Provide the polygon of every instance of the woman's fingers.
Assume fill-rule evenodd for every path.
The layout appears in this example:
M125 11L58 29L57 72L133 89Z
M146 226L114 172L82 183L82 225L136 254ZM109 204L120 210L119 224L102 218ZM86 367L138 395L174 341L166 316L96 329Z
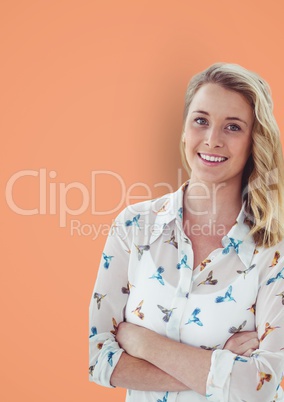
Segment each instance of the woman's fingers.
M239 345L239 350L238 354L246 356L250 356L253 351L258 348L259 344L259 342L257 338L252 338Z
M232 352L240 355L249 356L253 351L259 347L259 343L258 336L257 332L253 331L244 331L235 334L229 338L224 347L224 349L230 350Z

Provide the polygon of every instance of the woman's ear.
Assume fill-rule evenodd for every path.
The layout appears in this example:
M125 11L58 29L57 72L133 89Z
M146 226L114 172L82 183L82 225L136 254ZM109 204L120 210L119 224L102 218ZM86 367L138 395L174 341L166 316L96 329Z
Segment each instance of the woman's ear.
M185 140L185 132L183 132L182 135L182 141L184 144Z

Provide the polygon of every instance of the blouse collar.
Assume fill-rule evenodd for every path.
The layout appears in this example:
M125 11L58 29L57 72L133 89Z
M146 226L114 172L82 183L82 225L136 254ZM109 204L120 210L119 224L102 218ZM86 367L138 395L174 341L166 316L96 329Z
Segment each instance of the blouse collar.
M150 244L154 242L159 236L161 236L164 230L168 230L168 225L175 219L177 227L181 230L183 223L183 201L184 193L190 181L187 181L175 192L166 195L159 199L153 201L153 210L156 216L150 239ZM236 220L236 222L229 231L222 239L223 251L223 255L233 251L237 253L245 266L249 268L255 249L255 243L252 236L249 233L250 229L245 222L246 217L245 208L245 202L244 202Z

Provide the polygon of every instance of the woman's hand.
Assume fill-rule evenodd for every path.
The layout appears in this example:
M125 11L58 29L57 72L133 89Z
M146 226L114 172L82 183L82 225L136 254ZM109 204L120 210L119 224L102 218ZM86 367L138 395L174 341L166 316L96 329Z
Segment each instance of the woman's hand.
M250 356L252 352L258 348L259 346L259 341L257 332L253 331L242 331L244 332L239 332L231 336L227 341L223 349L225 349L229 350L234 353L245 356Z
M117 333L116 335L116 339L120 346L122 348L131 356L139 358L143 358L142 353L143 348L146 343L151 335L152 331L143 327L133 324L126 322L121 322L118 327Z
M150 339L153 334L156 334L152 331L143 327L133 324L125 322L121 322L118 327L118 330L116 335L116 339L120 346L122 348L130 355L138 358L143 359L143 350L146 346L147 342L151 341ZM252 352L259 347L259 341L257 332L253 331L242 331L244 332L239 332L231 336L227 341L223 349L227 349L236 354L246 356L250 356Z

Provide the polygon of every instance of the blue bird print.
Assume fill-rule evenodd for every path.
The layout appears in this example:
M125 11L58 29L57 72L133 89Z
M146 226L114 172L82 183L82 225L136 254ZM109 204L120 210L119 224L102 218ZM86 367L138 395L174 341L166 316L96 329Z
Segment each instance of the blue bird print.
M256 359L258 359L260 357L260 353L258 352L254 352L252 353L251 353L250 357L252 357Z
M96 335L97 335L97 328L95 327L91 327L91 330L92 334L88 337L90 338Z
M192 323L194 323L198 325L199 326L203 326L203 324L199 318L197 316L201 311L201 309L199 308L195 308L190 317L191 318L189 318L187 323L184 324L186 325Z
M138 227L140 230L140 227L139 222L138 222L140 218L140 214L136 214L138 215L134 216L132 220L127 220L125 223L125 224L127 227L131 226L135 226L134 225Z
M183 213L183 207L180 207L178 210L178 214L180 218L181 219L182 219Z
M243 358L244 357L242 357L238 355L239 356L236 356L234 360L236 361L243 362L248 362L248 360Z
M177 264L177 269L186 268L190 268L188 264L187 263L187 255L184 255L181 260L180 263Z
M162 400L160 399L157 400L157 402L167 402L168 400L168 390L165 395L164 395Z
M109 352L107 358L108 358L108 362L112 368L113 365L113 361L112 358L115 353L116 352Z
M277 277L273 277L268 280L266 284L267 285L268 285L280 279L284 279L284 266L280 272L277 272L279 273L275 276Z
M230 248L234 248L237 254L239 253L239 245L243 243L244 242L240 240L236 240L233 238L229 238L230 242L227 246L223 249L222 254L228 254L230 250Z
M232 286L231 284L226 292L224 297L222 296L217 296L215 300L216 303L227 302L232 301L236 302L236 301L232 296Z
M160 284L164 285L164 281L161 274L164 272L164 268L161 266L157 269L156 273L155 273L150 277L148 278L151 279L156 279L158 280Z
M108 256L104 253L103 252L103 257L105 261L104 264L104 268L107 269L109 268L110 262L112 260L113 256Z

